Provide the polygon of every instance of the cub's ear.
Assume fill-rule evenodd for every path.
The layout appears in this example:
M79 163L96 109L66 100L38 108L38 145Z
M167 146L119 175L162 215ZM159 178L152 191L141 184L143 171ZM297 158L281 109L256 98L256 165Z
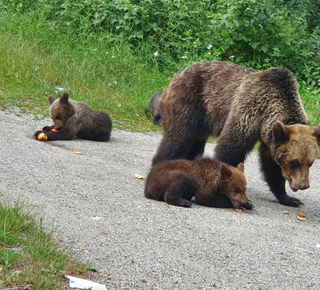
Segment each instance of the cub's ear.
M272 136L273 140L276 144L281 143L287 142L290 138L290 132L288 128L282 122L278 121L277 121L273 124L272 129Z
M50 95L49 97L48 95L48 99L50 106L55 100L54 96Z
M239 163L237 167L241 172L244 172L244 163Z
M223 179L227 179L232 177L233 173L231 169L224 163L221 163L220 166L221 174L221 178Z
M67 94L66 90L60 98L60 102L63 104L67 104L68 102L68 92Z
M319 123L318 127L314 127L314 135L317 139L318 145L320 145L320 125Z

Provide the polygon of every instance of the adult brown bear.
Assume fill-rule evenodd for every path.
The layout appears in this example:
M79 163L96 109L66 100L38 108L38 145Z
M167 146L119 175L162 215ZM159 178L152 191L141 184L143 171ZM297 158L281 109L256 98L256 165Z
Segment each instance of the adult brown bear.
M163 138L153 159L153 165L168 160L184 158L191 160L202 154L208 137L219 137L215 148L216 156L220 161L235 166L244 161L247 155L253 148L257 141L261 141L260 152L261 167L266 181L280 203L291 206L297 206L301 204L300 200L287 195L285 188L285 180L289 181L292 191L309 188L309 168L317 157L319 152L320 132L320 125L316 128L309 127L309 121L303 107L294 76L289 70L281 68L272 68L262 71L258 71L229 62L219 61L210 61L192 65L174 76L170 84L163 90L160 104L161 114L161 124L164 130Z

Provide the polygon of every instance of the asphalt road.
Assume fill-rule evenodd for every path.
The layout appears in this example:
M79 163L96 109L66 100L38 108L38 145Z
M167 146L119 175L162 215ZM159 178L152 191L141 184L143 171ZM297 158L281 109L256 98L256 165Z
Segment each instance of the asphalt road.
M80 140L68 141L42 142L32 139L32 133L51 123L48 119L37 121L30 115L19 116L0 110L1 133L0 138L0 197L2 202L15 202L18 198L42 214L47 230L55 230L62 246L68 245L72 254L82 262L88 262L100 271L100 283L106 284L108 289L320 289L320 206L319 202L320 174L320 162L316 161L311 170L311 189L290 194L305 202L300 208L289 208L278 203L261 177L256 152L252 153L244 164L248 183L247 195L255 206L252 211L237 212L233 209L219 209L194 205L190 208L180 208L145 198L143 193L145 180L136 177L148 175L150 163L161 138L160 133L146 134L113 130L110 142L104 143ZM299 210L308 214L305 222L297 220L296 215ZM213 156L213 144L207 144L206 156ZM82 155L73 154L74 150L81 151ZM289 214L282 213L288 208Z

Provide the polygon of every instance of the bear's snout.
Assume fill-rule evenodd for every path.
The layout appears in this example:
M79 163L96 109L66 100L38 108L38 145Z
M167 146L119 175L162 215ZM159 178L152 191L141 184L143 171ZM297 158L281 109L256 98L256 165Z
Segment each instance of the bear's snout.
M305 190L309 188L310 187L309 182L310 181L306 182L298 183L297 182L291 181L290 184L291 189L295 192L299 190Z

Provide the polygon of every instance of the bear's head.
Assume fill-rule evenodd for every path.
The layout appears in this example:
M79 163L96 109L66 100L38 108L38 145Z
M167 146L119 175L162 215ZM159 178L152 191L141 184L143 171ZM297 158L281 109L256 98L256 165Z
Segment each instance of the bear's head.
M54 126L57 130L61 130L69 119L75 112L74 107L69 101L69 97L67 92L64 92L62 96L58 99L56 99L52 96L49 96L48 98L50 106L49 108L49 112L54 124Z
M246 179L244 173L244 163L239 163L237 167L229 166L224 163L220 164L222 186L221 187L221 193L227 196L234 206L234 207L238 208L243 207L247 209L252 209L253 206L247 198L246 193L246 184L247 186Z
M282 176L289 182L290 186L293 191L302 190L309 188L309 169L318 156L319 152L320 134L320 125L315 128L300 124L289 125L285 125L279 121L276 121L272 127L272 142L270 147L271 155L275 161L280 167L282 172Z

